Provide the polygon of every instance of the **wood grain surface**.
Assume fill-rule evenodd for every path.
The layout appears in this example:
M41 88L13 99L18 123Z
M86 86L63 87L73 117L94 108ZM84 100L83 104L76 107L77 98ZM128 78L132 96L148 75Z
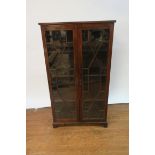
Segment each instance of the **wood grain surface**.
M26 141L27 145L27 155L128 155L128 104L114 104L108 106L108 122L109 124L107 129L101 126L69 126L54 128L52 126L52 117L51 108L44 108L36 110L27 110L27 137Z

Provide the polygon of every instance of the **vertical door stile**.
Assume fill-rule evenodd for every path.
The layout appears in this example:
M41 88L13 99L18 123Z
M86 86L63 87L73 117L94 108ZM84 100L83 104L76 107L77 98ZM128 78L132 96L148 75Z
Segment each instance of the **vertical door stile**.
M78 68L79 72L79 116L80 114L79 120L82 121L83 114L82 109L82 37L81 26L80 28L81 24L78 24L78 33L77 31L78 35L78 61L79 59L78 63L79 69Z
M77 31L77 52L78 66L77 64L78 68L78 71L77 69L78 75L78 106L79 110L78 108L79 120L78 120L80 123L81 119L81 91L80 80L81 82L80 73L80 65L81 67L80 62L80 45L79 30L79 24L76 25Z
M81 52L83 52L82 48L83 44L82 37L82 33L81 24L80 26L79 33L80 47L80 53L79 51L80 59L80 107L81 121L83 121L83 105L82 101L83 95L83 53Z
M79 110L79 70L78 72L79 69L78 64L79 66L78 57L78 38L77 25L75 24L73 25L74 29L74 48L75 46L74 51L74 55L75 55L74 59L75 73L76 87L76 105L77 109L76 107L77 111L77 121L78 123L80 119L78 118L80 117Z

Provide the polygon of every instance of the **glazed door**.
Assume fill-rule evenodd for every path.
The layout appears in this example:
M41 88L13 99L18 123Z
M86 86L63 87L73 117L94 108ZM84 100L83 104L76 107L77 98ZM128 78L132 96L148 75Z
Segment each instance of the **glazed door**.
M107 77L108 73L108 63L110 35L110 29L108 26L104 26L100 25L98 27L90 25L84 25L84 24L79 28L80 47L79 51L80 55L81 65L81 99L80 103L81 115L81 120L84 121L104 121L106 118L106 105L108 96L107 92L108 82L109 77Z
M76 58L76 42L75 38L76 32L73 25L68 25L64 26L58 25L52 26L54 25L50 26L46 26L45 28L42 28L42 32L45 37L44 43L45 51L46 65L48 74L48 78L52 103L53 110L54 120L58 122L69 121L77 121L78 116L77 109L77 80L76 63L77 65Z

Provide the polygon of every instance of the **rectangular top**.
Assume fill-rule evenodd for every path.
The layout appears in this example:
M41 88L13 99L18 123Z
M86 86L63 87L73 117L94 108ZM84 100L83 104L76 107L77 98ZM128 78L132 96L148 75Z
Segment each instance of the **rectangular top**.
M85 24L89 23L87 24L92 23L114 23L117 21L115 20L107 20L103 21L79 21L65 22L55 22L49 23L51 22L43 23L37 23L40 25L49 25L62 24L77 24L84 23L82 24L87 23Z

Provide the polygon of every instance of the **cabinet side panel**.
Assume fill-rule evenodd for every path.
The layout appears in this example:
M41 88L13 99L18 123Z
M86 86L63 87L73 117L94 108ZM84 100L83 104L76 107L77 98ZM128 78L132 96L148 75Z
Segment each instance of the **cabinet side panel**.
M110 77L111 64L112 52L113 38L114 27L114 23L111 23L110 26L110 38L109 45L108 56L107 60L108 58L107 65L107 74L106 72L107 76L106 89L106 97L105 101L106 99L105 104L106 102L105 107L105 120L107 120L107 116L108 106L108 101L109 91Z

